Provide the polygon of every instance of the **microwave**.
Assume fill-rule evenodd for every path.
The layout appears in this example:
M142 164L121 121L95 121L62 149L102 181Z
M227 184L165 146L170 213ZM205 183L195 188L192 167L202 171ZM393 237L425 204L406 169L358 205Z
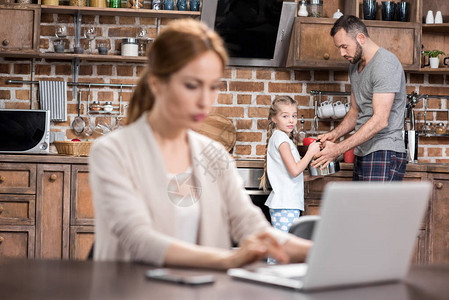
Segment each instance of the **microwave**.
M50 125L50 112L46 110L7 109L0 109L0 153L31 153L42 154L49 153Z

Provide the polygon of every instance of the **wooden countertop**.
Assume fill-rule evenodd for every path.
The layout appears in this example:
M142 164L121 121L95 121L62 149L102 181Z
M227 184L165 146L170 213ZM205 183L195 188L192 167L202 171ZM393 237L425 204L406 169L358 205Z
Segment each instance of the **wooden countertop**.
M77 164L88 164L88 157L79 157L63 155L53 153L51 154L0 154L0 162L6 162L39 163L55 163L62 164L60 163ZM449 173L449 163L419 163L415 164L409 163L406 170L409 172L418 172L441 173ZM265 162L261 159L235 159L238 168L263 168ZM344 163L340 163L341 170L352 170L354 164L350 163Z

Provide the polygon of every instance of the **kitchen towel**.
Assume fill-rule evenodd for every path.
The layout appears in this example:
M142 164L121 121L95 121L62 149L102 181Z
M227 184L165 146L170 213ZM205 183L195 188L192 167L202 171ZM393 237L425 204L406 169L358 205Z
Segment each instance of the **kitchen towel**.
M64 81L39 81L39 97L41 109L50 111L50 119L53 121L67 121L67 83Z

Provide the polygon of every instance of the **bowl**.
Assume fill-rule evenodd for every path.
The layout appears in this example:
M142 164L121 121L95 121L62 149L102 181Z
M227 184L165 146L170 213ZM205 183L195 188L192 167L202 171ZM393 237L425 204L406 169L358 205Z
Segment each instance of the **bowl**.
M74 47L74 53L78 54L82 54L84 53L84 49L85 48L81 47L78 46Z
M333 174L339 171L340 169L340 164L339 162L335 160L330 162L324 169L320 169L320 167L313 167L312 164L315 161L313 160L308 164L309 174L312 176L323 176Z

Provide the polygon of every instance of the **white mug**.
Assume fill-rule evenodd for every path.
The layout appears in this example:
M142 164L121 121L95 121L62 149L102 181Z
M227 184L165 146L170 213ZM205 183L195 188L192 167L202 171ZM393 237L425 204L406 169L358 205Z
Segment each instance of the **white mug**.
M431 10L430 9L427 13L426 20L426 24L434 24L434 20L433 11Z
M333 117L335 119L343 118L345 116L346 112L345 105L340 101L338 101L333 104L333 108L334 112Z
M322 113L319 113L318 117L322 119L324 119L332 117L334 113L332 103L327 101L325 101L321 103L319 108L318 110Z
M442 14L441 11L437 11L435 15L434 23L437 24L442 24L443 22Z
M350 104L348 101L346 104L345 102L345 106L346 114L350 109Z

